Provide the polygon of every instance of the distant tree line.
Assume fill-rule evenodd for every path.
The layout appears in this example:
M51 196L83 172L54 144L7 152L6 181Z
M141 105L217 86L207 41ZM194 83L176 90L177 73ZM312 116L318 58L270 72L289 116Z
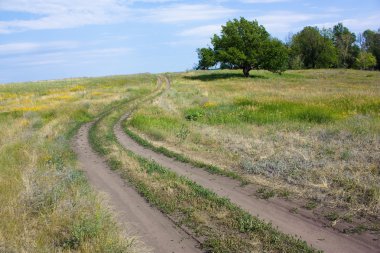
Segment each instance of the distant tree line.
M261 24L260 26L257 21L249 21L244 18L230 20L222 27L220 35L214 35L211 40L212 47L202 48L197 49L199 61L196 67L198 69L209 69L217 66L223 69L242 69L244 76L248 77L251 69L265 69L279 74L288 69L321 68L353 68L367 70L380 69L380 29L377 31L367 30L357 36L341 23L339 23L330 29L307 26L301 31L291 36L286 43L272 37Z

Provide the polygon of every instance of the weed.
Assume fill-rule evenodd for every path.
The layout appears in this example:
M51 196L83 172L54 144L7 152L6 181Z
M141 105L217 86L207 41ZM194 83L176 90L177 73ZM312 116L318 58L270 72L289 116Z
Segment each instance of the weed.
M254 106L255 104L255 102L249 98L245 97L238 97L234 99L234 105L239 106Z
M287 189L281 189L276 191L278 197L284 198L287 199L291 196L291 192Z
M264 199L268 199L274 197L275 195L275 191L264 187L260 188L256 191L256 192L260 198Z
M202 108L192 108L188 110L185 113L185 119L191 121L196 121L200 119L200 118L204 116L204 113Z
M183 123L180 129L177 133L176 135L180 142L181 142L185 141L188 136L190 132L189 128L184 124Z
M330 212L326 214L325 213L325 217L330 221L334 221L338 220L340 216L339 215L337 212L333 211L334 212Z
M355 226L357 227L349 228L345 229L344 232L345 233L351 234L355 233L356 234L360 234L368 230L367 226L360 224L362 225Z
M343 151L340 157L341 159L346 161L349 160L350 156L350 151L348 150L344 150L346 151Z
M309 210L313 210L314 209L318 206L318 202L314 201L316 200L312 200L308 202L303 206L303 207Z

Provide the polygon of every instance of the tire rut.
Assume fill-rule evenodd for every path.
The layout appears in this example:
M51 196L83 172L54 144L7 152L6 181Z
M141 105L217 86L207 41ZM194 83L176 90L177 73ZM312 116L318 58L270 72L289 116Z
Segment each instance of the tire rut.
M251 214L271 223L281 231L287 234L294 235L300 238L317 249L327 252L343 252L347 253L368 252L380 252L380 241L373 241L371 237L351 235L344 234L331 228L326 227L317 221L311 219L300 215L296 215L289 212L290 206L286 201L269 201L257 198L253 196L256 192L256 188L251 185L242 187L240 182L227 177L211 174L200 168L196 168L186 163L180 162L161 154L155 152L142 146L129 137L122 129L121 123L130 116L130 112L121 117L114 127L114 132L118 140L125 148L142 157L153 160L162 166L171 170L182 176L186 177L200 185L214 192L220 196L227 198ZM166 79L168 89L170 82Z
M107 202L116 213L117 220L122 227L136 235L149 247L155 252L160 252L164 253L171 252L201 252L199 243L190 235L184 230L176 226L171 220L158 210L150 205L145 199L138 194L134 188L121 178L119 174L113 172L107 164L105 159L96 153L92 148L89 141L89 131L91 127L96 122L93 122L82 125L73 140L72 145L73 149L77 155L80 167L85 173L91 185L97 190L107 195Z

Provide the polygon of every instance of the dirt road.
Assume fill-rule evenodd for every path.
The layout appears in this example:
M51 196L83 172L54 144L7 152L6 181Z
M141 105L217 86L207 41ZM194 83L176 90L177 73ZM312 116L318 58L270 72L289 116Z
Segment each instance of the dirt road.
M135 234L140 237L143 242L155 252L160 252L164 253L171 252L201 252L198 242L174 224L158 210L151 206L130 186L108 167L105 160L92 150L89 142L88 133L92 123L89 123L82 126L75 137L73 143L73 148L77 154L80 166L85 172L89 181L98 191L103 192L108 196L108 203L116 212L119 223L126 227L129 232L131 231Z
M121 122L130 115L126 113L118 122L114 128L115 135L120 143L127 149L145 158L153 160L163 166L170 169L180 175L185 176L200 185L211 190L220 196L229 198L233 202L251 214L271 223L281 231L287 234L295 235L316 248L328 252L342 252L347 253L368 252L380 252L380 240L374 241L372 237L356 235L347 235L326 226L308 217L294 214L288 211L292 208L290 203L283 200L268 201L254 197L257 189L251 185L241 187L240 182L226 177L210 174L204 170L199 168L195 168L188 164L180 162L141 146L128 136L126 135L121 126ZM168 90L170 87L169 80L166 80Z

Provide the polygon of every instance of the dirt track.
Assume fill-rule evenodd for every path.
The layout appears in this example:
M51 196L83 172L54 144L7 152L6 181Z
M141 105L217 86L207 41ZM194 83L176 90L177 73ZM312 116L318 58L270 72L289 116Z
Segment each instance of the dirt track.
M189 164L183 163L154 152L141 146L124 133L120 123L130 115L126 113L118 122L114 128L115 135L120 143L127 149L145 158L150 159L171 170L194 181L198 184L213 191L220 196L226 197L253 215L257 216L271 223L281 231L288 234L296 235L318 249L328 252L342 252L346 253L369 252L380 252L380 241L373 241L372 237L343 234L333 229L324 227L322 224L307 217L290 213L291 204L285 201L281 200L268 201L254 197L256 190L252 185L241 187L240 182L226 177L210 174L204 170L199 168L195 168ZM166 86L170 87L169 82Z
M150 206L137 192L108 167L105 160L92 150L87 136L92 123L89 123L82 126L75 137L73 143L73 148L77 154L80 166L85 172L90 182L97 190L105 193L108 197L108 203L116 212L119 223L127 228L128 231L140 237L143 242L155 252L160 252L164 253L171 252L201 252L199 245L194 239L176 226L158 210Z

